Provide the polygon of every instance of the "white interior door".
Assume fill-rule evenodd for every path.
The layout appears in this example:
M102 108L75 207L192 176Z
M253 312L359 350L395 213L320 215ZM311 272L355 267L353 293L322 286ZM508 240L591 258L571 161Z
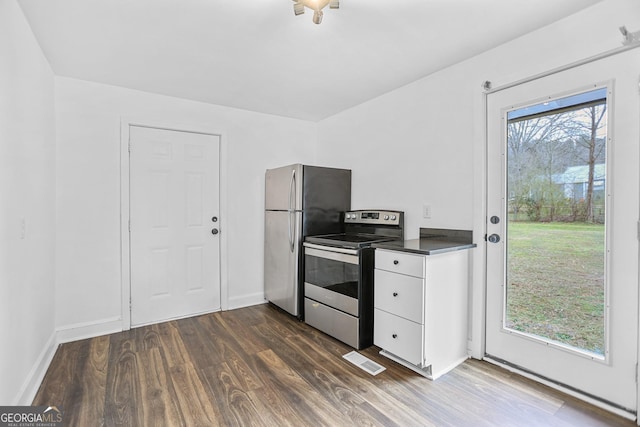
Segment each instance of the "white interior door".
M219 198L219 137L214 135L132 126L130 130L130 236L131 294L131 325L136 326L213 311L220 309L220 248L218 232Z
M626 411L635 412L637 404L638 270L639 142L639 100L640 48L487 95L488 137L488 197L487 228L490 240L487 244L487 284L486 351L488 357L520 368ZM581 150L582 159L551 164L581 145L576 129L590 128L591 119L575 112L582 107L603 113L595 117L606 121L606 129L600 121L593 129L598 144L595 151ZM578 117L570 129L558 133L556 127L537 134L526 127L539 125L540 121L555 125L568 113ZM574 96L602 89L607 101L583 101L580 107L563 108L564 101L581 102ZM514 129L528 133L531 137L525 145L514 144ZM587 175L589 155L595 158L590 196ZM570 324L579 317L586 317L589 326L565 328L562 323ZM599 301L583 299L589 292L585 287L599 287ZM600 230L591 241L584 240L583 230ZM597 199L600 190L600 205L583 209L589 199ZM529 312L525 321L517 318L519 311ZM582 225L572 222L571 215L582 217ZM570 248L564 252L555 252L559 247ZM540 308L545 304L552 304L548 310ZM519 293L526 296L514 302ZM597 253L591 259L588 252Z

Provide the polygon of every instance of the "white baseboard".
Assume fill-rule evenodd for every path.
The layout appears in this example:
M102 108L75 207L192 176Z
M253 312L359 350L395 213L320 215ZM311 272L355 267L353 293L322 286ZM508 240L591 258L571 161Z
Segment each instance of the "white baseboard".
M258 293L248 295L244 295L240 297L234 297L228 299L228 310L237 309L266 303L263 291Z
M57 349L56 334L57 333L53 332L41 352L36 362L30 372L15 400L13 403L14 406L30 406L37 393Z
M58 344L70 342L105 335L122 331L122 319L118 317L116 318L105 319L93 322L89 322L65 326L57 329L57 333L56 335Z

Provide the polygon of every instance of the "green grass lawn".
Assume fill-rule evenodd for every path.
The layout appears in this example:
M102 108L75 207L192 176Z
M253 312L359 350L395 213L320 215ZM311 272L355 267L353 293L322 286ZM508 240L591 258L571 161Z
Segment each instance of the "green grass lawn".
M510 222L507 243L507 262L508 266L507 289L507 327L520 331L540 336L575 347L599 354L604 354L604 226L596 224L566 223Z

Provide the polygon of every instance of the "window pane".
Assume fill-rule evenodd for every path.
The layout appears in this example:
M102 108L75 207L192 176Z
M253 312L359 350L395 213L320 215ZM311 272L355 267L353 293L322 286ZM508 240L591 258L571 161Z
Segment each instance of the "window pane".
M606 132L606 89L602 89L509 112L507 147L508 185L507 260L504 324L505 328L600 355L604 355L605 335L605 280Z

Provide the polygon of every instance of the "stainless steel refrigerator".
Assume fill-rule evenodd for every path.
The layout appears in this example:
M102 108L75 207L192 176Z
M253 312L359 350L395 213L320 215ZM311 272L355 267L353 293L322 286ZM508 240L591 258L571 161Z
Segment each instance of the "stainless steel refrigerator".
M344 212L350 210L351 192L351 171L347 170L296 164L267 170L265 177L265 233L264 278L266 299L298 318L303 319L303 260L302 242L305 236L338 233L342 232Z

